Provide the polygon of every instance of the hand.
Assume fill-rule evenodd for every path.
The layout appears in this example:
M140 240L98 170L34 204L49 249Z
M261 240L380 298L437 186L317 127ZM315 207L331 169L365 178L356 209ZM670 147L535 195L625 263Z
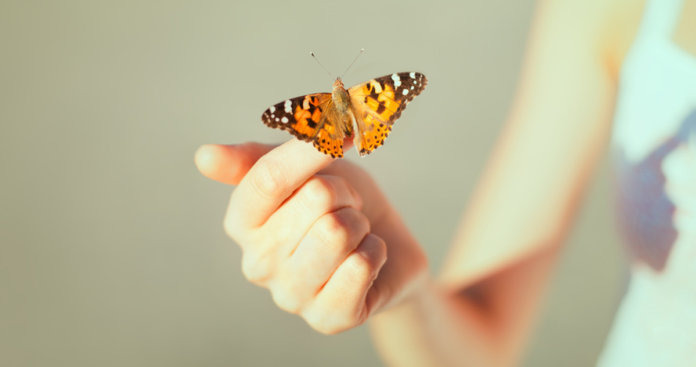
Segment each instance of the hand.
M292 140L278 147L249 143L238 145L204 145L197 151L195 162L202 174L212 179L237 186L231 197L224 224L225 230L242 248L242 272L249 281L270 290L274 301L281 309L302 316L313 329L326 334L332 334L360 325L375 312L408 296L425 279L427 263L424 253L379 189L366 172L345 160L335 160L316 151L308 143Z

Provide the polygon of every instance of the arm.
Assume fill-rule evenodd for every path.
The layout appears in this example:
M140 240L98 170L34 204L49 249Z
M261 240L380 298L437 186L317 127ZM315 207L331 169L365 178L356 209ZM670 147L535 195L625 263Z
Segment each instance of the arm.
M604 38L608 2L598 1L540 1L536 14L517 96L505 127L462 221L446 264L439 278L431 281L408 301L375 316L371 324L375 341L384 358L392 365L513 365L519 358L559 245L568 231L574 213L598 159L602 155L609 133L615 83L604 56L608 53Z

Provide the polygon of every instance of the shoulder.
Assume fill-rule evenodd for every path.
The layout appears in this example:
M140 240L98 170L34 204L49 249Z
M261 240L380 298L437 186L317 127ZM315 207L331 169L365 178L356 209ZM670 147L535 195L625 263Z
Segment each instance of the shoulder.
M622 64L636 36L641 22L646 0L610 0L606 10L605 23L605 29L606 37L604 41L603 48L608 68L613 75L618 78L618 74Z

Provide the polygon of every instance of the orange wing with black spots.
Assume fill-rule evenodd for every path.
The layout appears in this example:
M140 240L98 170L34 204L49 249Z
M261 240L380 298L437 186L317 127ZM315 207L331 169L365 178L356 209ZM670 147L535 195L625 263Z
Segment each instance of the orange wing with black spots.
M334 84L333 93L316 93L289 99L269 107L262 115L262 122L271 127L286 130L301 140L312 141L317 150L333 157L343 157L343 138L354 135L354 144L362 157L383 144L390 131L395 120L399 118L407 103L420 94L427 84L427 80L423 74L415 72L405 72L393 74L370 80L346 90L339 77Z
M289 132L301 140L312 141L317 134L317 129L322 118L323 112L331 101L331 94L327 93L317 93L293 98L276 104L268 108L262 115L262 121L270 127L285 130Z
M351 103L356 122L358 132L354 139L354 143L361 156L371 153L375 149L383 144L385 139L391 131L392 126L399 117L406 106L412 99L423 91L427 83L427 79L423 74L415 72L402 72L376 78L355 86L348 90L351 97Z
M344 135L338 132L337 124L332 117L333 103L330 93L316 93L289 99L269 107L262 115L262 121L270 127L286 130L301 140L312 141L314 146L320 151L333 157L343 157L343 152L342 148Z

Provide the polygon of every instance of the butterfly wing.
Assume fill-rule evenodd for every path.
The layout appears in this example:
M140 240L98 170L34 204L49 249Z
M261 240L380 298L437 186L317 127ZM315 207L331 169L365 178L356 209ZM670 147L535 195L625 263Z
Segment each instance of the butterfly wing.
M391 130L393 124L398 119L408 103L416 96L422 92L428 81L423 74L416 72L402 72L376 78L350 88L348 91L351 97L351 103L358 130L354 139L354 143L361 156L371 153L375 149L382 145Z
M289 132L300 140L311 141L318 150L333 157L343 157L343 141L344 135L334 118L332 97L330 93L316 93L289 99L269 107L262 115L261 120L270 127L282 129Z

